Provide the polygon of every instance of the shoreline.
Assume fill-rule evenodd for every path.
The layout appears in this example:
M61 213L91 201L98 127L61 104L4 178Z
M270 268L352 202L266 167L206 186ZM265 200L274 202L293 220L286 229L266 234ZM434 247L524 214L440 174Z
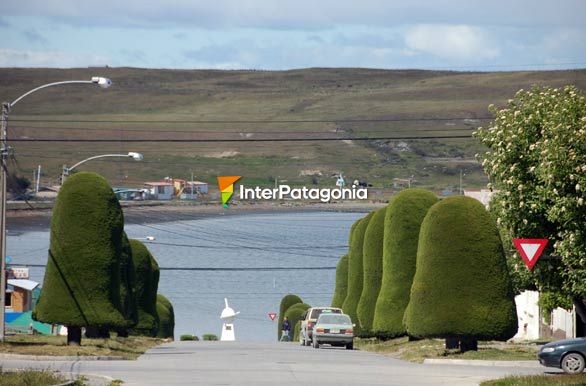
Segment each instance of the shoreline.
M355 201L349 202L324 203L318 202L292 202L288 201L280 202L246 203L236 201L232 203L229 208L223 208L219 203L195 204L168 202L121 202L124 214L125 224L163 223L177 221L186 221L218 216L233 216L247 214L258 214L306 212L368 212L383 207L387 203L359 202ZM32 230L49 229L52 215L52 207L29 209L12 209L7 209L7 230Z

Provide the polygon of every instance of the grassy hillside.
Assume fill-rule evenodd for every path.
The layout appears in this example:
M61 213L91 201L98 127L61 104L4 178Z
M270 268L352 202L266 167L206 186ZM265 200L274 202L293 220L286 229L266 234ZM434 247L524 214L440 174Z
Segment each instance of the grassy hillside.
M563 71L476 73L425 71L350 69L310 69L287 71L252 71L168 70L121 68L88 68L82 69L0 69L1 100L12 100L30 89L48 82L72 79L88 79L93 75L109 76L115 84L107 90L77 85L50 88L29 96L11 109L9 138L113 139L106 143L44 142L11 142L17 161L12 167L25 177L32 178L32 169L41 164L44 170L43 184L57 177L63 164L69 165L96 154L136 151L144 153L146 159L140 163L119 158L87 163L82 168L103 174L116 186L130 186L165 177L190 178L192 172L200 180L215 181L216 175L243 175L245 183L273 184L274 178L285 179L291 184L334 184L331 174L341 172L351 179L366 180L376 186L389 186L394 178L415 178L414 186L436 189L457 188L462 169L464 187L481 187L487 182L473 157L482 149L474 140L466 138L409 140L289 142L150 142L130 143L119 140L142 139L210 140L216 139L401 137L469 135L474 128L487 123L489 103L502 104L519 89L539 85L560 86L572 83L586 90L586 70Z

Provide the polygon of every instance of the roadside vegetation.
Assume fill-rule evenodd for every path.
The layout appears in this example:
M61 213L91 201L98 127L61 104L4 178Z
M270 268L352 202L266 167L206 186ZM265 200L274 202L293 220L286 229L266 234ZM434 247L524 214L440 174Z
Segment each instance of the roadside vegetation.
M376 339L356 339L355 346L358 349L378 353L396 358L413 362L421 363L426 359L457 359L480 360L536 360L538 350L538 346L533 344L515 344L499 342L479 342L477 351L468 351L463 353L458 349L446 349L442 339L427 339L412 341L407 337L402 337L384 341Z
M582 386L586 385L586 374L577 375L555 374L551 374L547 375L523 376L511 376L500 379L487 381L481 383L480 386Z
M34 370L17 371L13 372L9 371L5 371L0 368L0 386L38 386L57 385L68 381L65 377L57 373L51 371L45 370L38 371Z
M28 355L69 356L109 356L120 357L126 359L136 359L149 349L162 343L162 339L142 336L133 336L126 338L113 337L108 339L83 339L80 346L71 345L67 345L66 337L58 336L24 335L16 335L14 336L7 336L5 342L0 344L0 352L5 353Z

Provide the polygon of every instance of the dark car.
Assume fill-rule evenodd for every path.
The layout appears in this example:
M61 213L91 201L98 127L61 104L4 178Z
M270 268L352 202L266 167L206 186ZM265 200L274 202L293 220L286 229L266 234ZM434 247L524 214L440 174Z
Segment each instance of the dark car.
M543 366L560 368L565 372L569 374L578 374L583 372L586 365L586 338L578 338L576 339L571 339L558 341L546 344L540 350L538 355L539 361Z

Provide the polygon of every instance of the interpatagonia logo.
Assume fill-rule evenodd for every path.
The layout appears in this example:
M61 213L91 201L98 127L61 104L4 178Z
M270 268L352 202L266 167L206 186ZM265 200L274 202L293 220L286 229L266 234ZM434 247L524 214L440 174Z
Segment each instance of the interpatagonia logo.
M228 201L232 196L234 192L234 183L239 180L242 176L218 176L218 181L219 189L221 193L222 204L224 208L229 208Z

